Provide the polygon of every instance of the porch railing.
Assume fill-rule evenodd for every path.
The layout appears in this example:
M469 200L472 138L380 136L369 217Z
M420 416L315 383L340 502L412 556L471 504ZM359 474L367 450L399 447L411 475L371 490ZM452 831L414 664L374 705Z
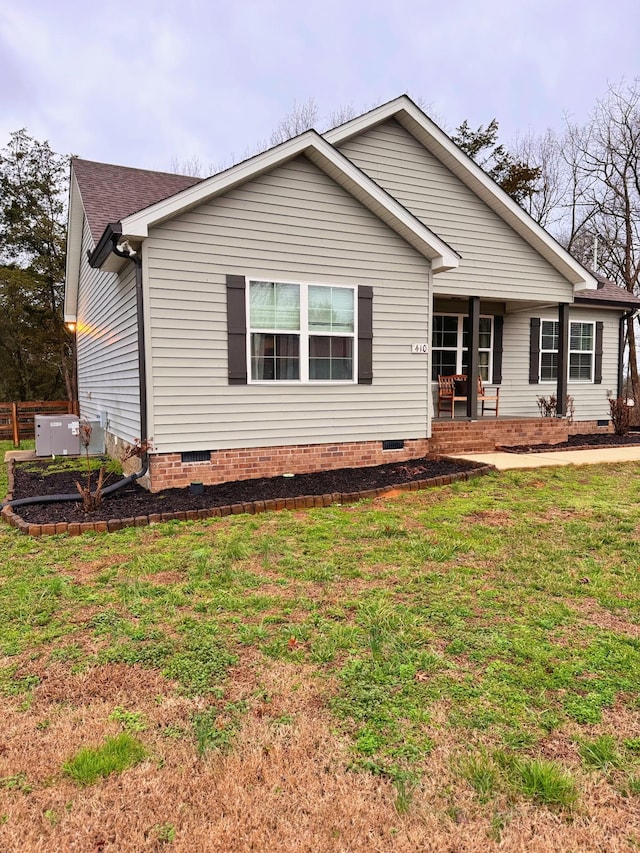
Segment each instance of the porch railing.
M57 401L4 402L0 402L0 440L12 440L15 448L19 447L22 439L35 438L34 416L38 415L79 414L78 401L59 400Z

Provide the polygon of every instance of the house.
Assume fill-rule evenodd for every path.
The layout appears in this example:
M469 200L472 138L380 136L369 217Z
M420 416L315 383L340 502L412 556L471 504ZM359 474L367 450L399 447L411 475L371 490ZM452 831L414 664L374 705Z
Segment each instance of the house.
M142 436L154 439L145 483L153 490L199 480L206 483L402 460L451 446L456 427L466 429L464 441L487 449L509 436L566 438L567 419L540 419L536 398L556 394L560 416L570 394L580 432L609 424L608 395L621 387L621 318L640 307L638 299L592 275L536 224L405 95L322 135L311 130L205 180L72 160L64 319L76 324L80 414L104 425L110 453ZM487 384L500 387L500 416L478 420L475 382L455 421L443 424L434 417L438 374L479 374Z

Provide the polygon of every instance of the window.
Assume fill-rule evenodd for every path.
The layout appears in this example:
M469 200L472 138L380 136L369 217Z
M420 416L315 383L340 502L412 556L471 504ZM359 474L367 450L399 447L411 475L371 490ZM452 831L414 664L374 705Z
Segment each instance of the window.
M437 381L439 375L461 374L468 372L468 357L469 335L468 317L461 315L444 315L438 314L433 316L432 341L432 381ZM493 317L479 317L479 373L484 382L491 382L491 356L493 348Z
M594 345L594 324L590 322L576 322L571 324L570 331L569 362L569 380L593 382Z
M542 320L541 325L540 368L540 382L552 381L556 381L557 377L558 361L559 331L559 325L558 321L550 321Z
M250 381L301 381L354 382L355 325L355 288L345 287L261 281L250 281L248 291Z
M571 322L569 332L569 381L594 382L595 342L595 324L591 322ZM558 368L559 328L558 321L542 320L540 324L540 371L539 376L541 382L557 382Z

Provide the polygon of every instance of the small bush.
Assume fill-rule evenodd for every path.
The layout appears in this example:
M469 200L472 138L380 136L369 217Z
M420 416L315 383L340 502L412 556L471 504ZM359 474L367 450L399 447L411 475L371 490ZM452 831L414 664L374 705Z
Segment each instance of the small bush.
M547 418L554 418L558 416L557 410L558 406L557 396L554 394L550 394L549 397L544 396L540 396L536 398L537 403L541 416ZM567 395L565 399L566 405L566 418L569 423L573 423L575 408L574 399L571 395Z
M630 408L627 404L626 399L609 397L610 416L614 427L614 431L616 435L624 435L628 434L630 426Z

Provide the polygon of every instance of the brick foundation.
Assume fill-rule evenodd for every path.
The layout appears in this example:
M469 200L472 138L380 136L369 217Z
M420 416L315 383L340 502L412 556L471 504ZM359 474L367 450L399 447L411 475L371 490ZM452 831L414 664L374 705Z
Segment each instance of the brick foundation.
M581 421L570 424L565 420L552 418L524 419L485 419L476 421L433 421L432 426L432 436L429 442L429 452L446 455L456 453L491 452L498 446L512 446L538 444L554 444L566 441L570 434L581 434L601 432L607 433L612 431L612 426L598 427L596 421Z
M280 476L286 473L300 474L341 468L371 466L417 458L429 452L429 442L425 439L407 439L402 450L383 450L381 441L253 448L212 451L208 462L182 463L180 453L150 455L150 474L149 483L151 491L159 491L165 488L180 488L188 486L192 482L201 482L206 485L212 485L233 480Z

